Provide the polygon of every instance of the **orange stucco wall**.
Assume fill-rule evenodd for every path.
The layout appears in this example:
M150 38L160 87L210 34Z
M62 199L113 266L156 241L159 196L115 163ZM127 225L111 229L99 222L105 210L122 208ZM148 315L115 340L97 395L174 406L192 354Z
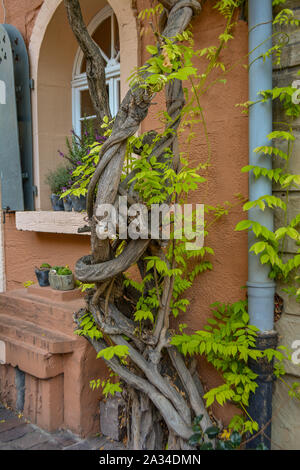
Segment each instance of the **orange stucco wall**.
M193 197L193 202L214 205L228 201L234 201L234 194L241 193L247 196L247 177L239 171L248 162L248 121L234 105L247 100L248 93L247 70L240 64L227 77L227 85L219 83L200 99L205 115L212 152L211 165L205 176L208 180ZM232 209L229 215L212 226L206 244L214 248L215 255L212 259L214 270L199 277L189 293L191 304L185 317L180 319L195 329L201 328L209 312L209 305L215 301L228 302L236 301L245 295L241 287L245 285L247 278L247 237L234 232L235 224L244 217L241 206ZM13 215L6 217L5 232L5 253L7 289L19 288L25 281L33 279L34 266L44 262L74 265L75 260L90 251L88 237L18 232L15 228L15 220ZM205 1L200 16L193 21L193 29L197 49L217 44L217 38L224 30L224 20L212 7L213 1ZM42 1L38 0L11 0L7 6L7 21L18 27L28 42L35 16ZM235 38L221 56L225 64L232 64L247 55L247 24L238 19L234 29ZM196 165L207 160L207 146L202 128L196 129L196 137L192 142L189 150L191 162ZM200 373L205 386L210 387L220 383L220 378L211 367L201 360L200 365ZM157 98L142 129L160 128L156 115L162 104L161 96ZM141 63L146 59L145 45L153 40L145 33L141 39ZM229 408L221 411L216 406L215 413L227 420L233 411ZM137 0L138 11L148 4L148 0ZM204 70L204 62L199 62L200 69Z
M241 168L248 163L248 118L234 105L247 101L248 91L248 72L242 65L247 62L248 41L247 23L238 19L233 31L235 38L222 53L220 57L227 67L243 59L227 77L227 84L218 83L200 98L205 117L211 148L211 166L203 175L208 179L207 184L200 185L199 190L192 195L191 203L203 203L213 206L229 201L236 203L234 195L241 193L247 197L248 193L248 180L246 175L241 173ZM247 237L234 231L236 224L245 217L240 205L230 211L229 216L225 217L211 227L205 245L214 248L215 256L209 258L213 264L213 270L198 277L188 295L190 305L185 316L178 319L196 330L203 327L210 312L209 305L216 301L225 302L233 302L245 297L245 289L241 289L247 282ZM224 19L212 7L215 2L205 1L200 15L192 23L196 49L200 49L213 45L218 45L218 36L224 31L225 25ZM202 125L198 125L195 130L196 136L192 141L188 150L190 162L195 166L200 162L205 163L208 157L207 143ZM205 387L209 389L222 383L221 379L212 366L208 365L202 358L199 364L201 377ZM161 107L164 96L153 99L156 105L152 106L149 116L144 125L144 129L160 129L161 125L156 116ZM217 404L213 412L227 422L232 412L231 406L222 409ZM142 62L149 57L144 47L153 41L152 33L142 35ZM199 73L205 71L208 62L198 61ZM139 8L146 8L147 0L139 0ZM208 83L220 75L219 71L214 73ZM181 151L186 151L187 147L181 143Z
M89 236L58 234L52 234L32 232L24 232L16 230L15 219L14 214L7 214L4 228L5 232L4 239L7 290L11 290L23 287L24 282L31 280L36 281L34 272L35 266L39 266L44 262L54 265L69 265L72 270L77 259L90 252L89 240Z

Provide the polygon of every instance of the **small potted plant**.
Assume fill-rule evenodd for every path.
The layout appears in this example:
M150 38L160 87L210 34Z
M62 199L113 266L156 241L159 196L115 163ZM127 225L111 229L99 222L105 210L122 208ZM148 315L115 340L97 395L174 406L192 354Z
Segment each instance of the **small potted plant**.
M57 290L64 291L73 290L75 287L75 282L74 277L72 272L67 265L66 267L55 266L50 270L49 277L49 282L52 289Z
M86 196L80 195L81 196L76 196L73 194L71 194L70 197L72 204L72 206L75 212L81 212L86 210Z
M51 266L47 263L43 263L40 267L35 269L35 273L40 287L46 287L50 285L49 280L49 273L51 269Z
M49 171L46 177L45 181L49 186L52 193L51 198L52 206L54 211L65 211L64 205L64 201L61 197L62 192L68 187L70 180L70 168L63 166L59 166L55 170Z

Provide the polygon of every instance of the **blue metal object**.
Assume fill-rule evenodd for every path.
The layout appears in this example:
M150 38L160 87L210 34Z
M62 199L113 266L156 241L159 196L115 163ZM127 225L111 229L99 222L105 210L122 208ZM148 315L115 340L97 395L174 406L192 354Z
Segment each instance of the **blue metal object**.
M254 325L258 328L263 332L272 331L274 326L274 300L276 284L273 282L247 282L248 292L248 308L250 320L250 324Z
M33 162L32 141L31 103L30 90L29 63L26 47L22 36L13 25L0 25L0 78L3 97L0 93L0 162L2 197L2 209L17 211L28 210L34 210Z
M14 67L14 60L9 36L3 25L0 25L0 167L1 195L2 209L7 210L24 211L24 203L22 183L22 176L21 161L19 145L19 137L17 113L15 90Z
M263 90L272 89L272 59L267 57L264 61L261 56L272 47L272 0L249 0L248 5L249 31L249 89L249 100L255 102L260 99L259 92ZM260 331L256 343L258 349L276 348L277 340L277 335L274 329L274 308L275 284L269 277L270 269L268 265L261 265L259 256L249 252L248 259L248 306L251 325L255 325ZM258 376L256 380L258 387L249 402L248 412L252 419L258 423L260 431L263 427L265 431L248 443L246 448L255 449L260 443L270 449L272 409L273 371L273 364L264 359L257 361L249 361L249 366ZM272 100L264 103L255 103L250 107L249 120L249 165L260 166L271 169L272 163L271 157L253 152L255 148L271 144L267 137L272 131ZM261 177L256 180L252 172L249 176L249 200L253 201L263 196L272 194L272 182L267 178ZM249 219L267 227L270 231L274 231L274 220L273 211L267 207L264 212L255 207L249 211ZM256 240L254 233L250 231L248 240L249 250Z
M33 153L32 130L31 97L31 91L32 85L29 73L29 62L28 55L25 43L21 34L14 26L7 24L3 24L9 36L11 44L13 55L17 110L19 133L19 138L23 186L24 202L25 210L34 210L34 198L35 188L33 184Z

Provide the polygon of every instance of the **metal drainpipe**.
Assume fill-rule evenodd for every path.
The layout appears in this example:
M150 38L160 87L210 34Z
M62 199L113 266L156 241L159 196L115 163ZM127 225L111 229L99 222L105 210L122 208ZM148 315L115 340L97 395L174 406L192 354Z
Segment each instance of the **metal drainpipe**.
M272 47L272 0L249 0L248 5L249 29L249 51L253 51L249 57L249 100L255 102L260 91L272 88L272 60L255 59ZM259 256L249 252L248 259L248 295L250 324L256 326L260 331L257 340L257 349L276 348L277 340L277 335L274 329L274 306L275 284L269 277L269 267L260 263ZM250 368L258 375L257 381L258 387L255 393L251 395L248 411L252 419L258 422L260 429L268 424L264 431L266 438L262 433L256 438L248 443L247 448L255 448L261 443L270 448L272 408L273 370L273 364L263 360L258 362L249 361ZM249 116L249 165L257 165L272 169L272 161L270 157L256 154L252 151L258 146L271 145L266 136L272 131L272 103L270 99L267 103L258 103L251 106ZM272 194L272 182L262 176L257 181L251 171L249 178L249 196L250 202L263 196ZM249 211L249 219L260 223L272 231L274 230L274 222L273 211L269 209L262 210L255 208ZM249 248L256 242L255 235L250 231L249 236Z

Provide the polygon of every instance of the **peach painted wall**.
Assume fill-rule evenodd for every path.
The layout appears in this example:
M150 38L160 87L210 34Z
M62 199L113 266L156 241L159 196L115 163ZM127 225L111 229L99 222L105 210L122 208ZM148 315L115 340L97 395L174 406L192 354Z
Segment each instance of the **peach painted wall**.
M46 262L52 265L69 265L73 270L76 260L90 252L89 237L84 235L49 234L45 233L29 232L25 232L16 230L15 217L13 214L6 215L4 243L5 247L6 276L7 290L22 288L24 283L30 280L36 281L34 272L35 266L40 266L41 263Z
M72 97L71 88L72 74L75 57L78 48L78 44L69 26L63 1L56 10L48 26L41 45L38 66L38 75L36 81L36 88L33 92L32 98L37 98L38 128L38 146L34 149L38 154L38 158L34 159L35 167L35 176L38 180L37 185L39 192L39 197L36 203L36 210L51 210L49 185L45 184L45 177L50 170L54 170L57 166L63 164L57 150L66 151L66 136L70 137L72 128ZM106 0L81 0L85 23L88 24L97 13L107 5Z
M11 24L18 28L27 44L29 43L30 38L36 17L39 11L42 4L43 4L43 0L4 0L5 7L6 13L6 23ZM2 5L1 1L0 8L0 22L4 22L4 14Z
M234 200L234 194L241 193L247 196L248 187L247 176L241 174L240 169L248 162L248 120L234 104L248 100L248 82L247 71L241 65L228 75L226 85L220 83L213 87L208 94L204 95L201 102L205 113L212 154L211 166L206 174L209 183L202 186L193 198L194 202L212 205ZM186 316L180 319L197 330L203 325L209 313L209 305L214 301L231 302L244 297L246 292L240 288L245 285L247 278L247 237L234 232L235 224L245 216L238 206L226 218L214 225L206 243L214 249L215 255L212 259L214 270L200 277L189 293L191 304ZM51 263L68 264L73 268L75 260L89 252L88 237L17 232L13 215L6 218L5 231L5 245L7 289L20 288L23 282L32 279L34 266L47 261ZM224 30L224 19L212 8L213 2L209 0L204 2L202 14L192 22L197 47L202 48L216 43L218 37ZM27 41L32 29L32 19L42 1L15 0L10 2L7 11L7 20L17 26L25 36ZM232 64L247 54L247 24L238 19L234 31L235 38L221 57L226 64ZM196 164L207 160L207 147L203 131L200 126L196 131L197 135L190 147L191 162ZM199 369L204 385L209 388L221 383L218 374L201 358ZM160 127L156 115L162 104L162 100L159 96L153 101L158 104L152 107L142 130ZM229 406L224 410L216 406L215 413L226 421L233 412ZM145 52L145 45L152 41L145 33L141 40L141 50ZM138 11L149 4L149 0L137 0ZM146 53L141 52L141 63L146 59ZM200 69L204 70L204 62L199 62Z

